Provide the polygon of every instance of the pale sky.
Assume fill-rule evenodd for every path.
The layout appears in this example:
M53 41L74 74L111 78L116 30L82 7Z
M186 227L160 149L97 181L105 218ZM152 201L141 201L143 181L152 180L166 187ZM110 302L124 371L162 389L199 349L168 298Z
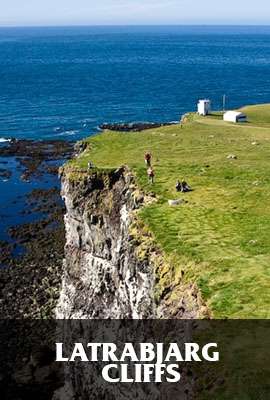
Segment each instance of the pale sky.
M137 25L152 24L259 24L270 25L270 0L0 0L0 26L25 25L128 25L133 24Z

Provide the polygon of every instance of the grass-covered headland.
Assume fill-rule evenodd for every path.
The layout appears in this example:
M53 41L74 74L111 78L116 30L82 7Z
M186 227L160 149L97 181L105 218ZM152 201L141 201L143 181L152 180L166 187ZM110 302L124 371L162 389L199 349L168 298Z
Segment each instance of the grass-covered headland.
M251 106L243 109L249 118L249 122L237 125L223 122L221 115L205 117L189 114L183 125L174 125L140 132L121 133L106 131L88 139L91 145L72 163L86 169L89 159L99 168L105 169L128 165L135 173L139 184L144 190L153 192L157 195L158 201L143 208L139 214L166 254L174 260L172 268L184 270L184 279L188 282L196 282L200 289L203 297L215 318L270 318L270 113L270 105ZM153 186L148 182L144 160L145 151L150 151L153 156L153 166L156 176ZM185 179L194 190L189 193L177 193L175 189L176 179ZM169 199L185 198L186 203L173 207L168 204Z

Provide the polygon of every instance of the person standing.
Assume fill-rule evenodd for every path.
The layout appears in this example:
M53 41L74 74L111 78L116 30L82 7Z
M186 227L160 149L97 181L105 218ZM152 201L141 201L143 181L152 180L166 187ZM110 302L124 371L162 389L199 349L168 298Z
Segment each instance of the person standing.
M153 171L152 167L149 167L147 171L148 178L149 182L151 182L152 185L154 183L154 179L155 175L154 170Z
M149 167L151 166L151 161L152 157L150 152L146 152L148 153L145 153L145 158L144 156L146 166Z

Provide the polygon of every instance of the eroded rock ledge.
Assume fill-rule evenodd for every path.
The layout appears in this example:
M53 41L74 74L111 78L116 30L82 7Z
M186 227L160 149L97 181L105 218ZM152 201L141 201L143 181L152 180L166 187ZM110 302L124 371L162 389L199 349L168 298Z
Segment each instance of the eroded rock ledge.
M137 188L134 177L126 166L110 171L86 171L72 170L72 166L66 166L62 172L62 193L66 206L65 224L66 228L66 240L63 281L60 297L56 311L56 318L109 318L113 319L132 318L196 318L206 313L199 293L194 285L187 286L182 282L180 270L179 276L172 276L169 262L156 246L152 237L137 216L138 210L147 203L156 200L143 194Z

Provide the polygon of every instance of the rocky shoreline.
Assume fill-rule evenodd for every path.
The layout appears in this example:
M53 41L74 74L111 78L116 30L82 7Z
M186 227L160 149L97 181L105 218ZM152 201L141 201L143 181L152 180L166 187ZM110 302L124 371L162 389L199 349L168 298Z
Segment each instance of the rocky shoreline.
M0 157L15 157L24 171L20 179L27 180L36 176L40 177L42 174L51 173L57 174L57 170L50 165L51 162L56 162L59 160L64 160L70 158L73 153L73 147L74 143L66 141L58 140L43 141L29 140L24 139L20 140L14 138L5 143L0 146ZM4 173L3 169L0 169L0 173ZM5 168L6 173L9 171Z
M10 159L15 159L20 169L20 180L30 182L41 179L53 179L56 185L45 189L36 187L24 195L24 207L20 210L20 214L29 218L29 222L9 227L6 241L0 240L0 318L47 318L51 316L58 297L62 271L62 261L64 256L65 232L63 219L64 211L64 205L60 196L60 186L58 180L58 167L74 154L74 143L61 141L42 141L20 140L14 139L0 147L1 164ZM4 177L9 178L14 171L10 170L8 162L5 167Z
M109 130L123 132L137 132L149 129L158 128L164 126L168 126L176 124L176 122L160 123L140 122L134 122L132 123L104 123L98 127L102 130Z

